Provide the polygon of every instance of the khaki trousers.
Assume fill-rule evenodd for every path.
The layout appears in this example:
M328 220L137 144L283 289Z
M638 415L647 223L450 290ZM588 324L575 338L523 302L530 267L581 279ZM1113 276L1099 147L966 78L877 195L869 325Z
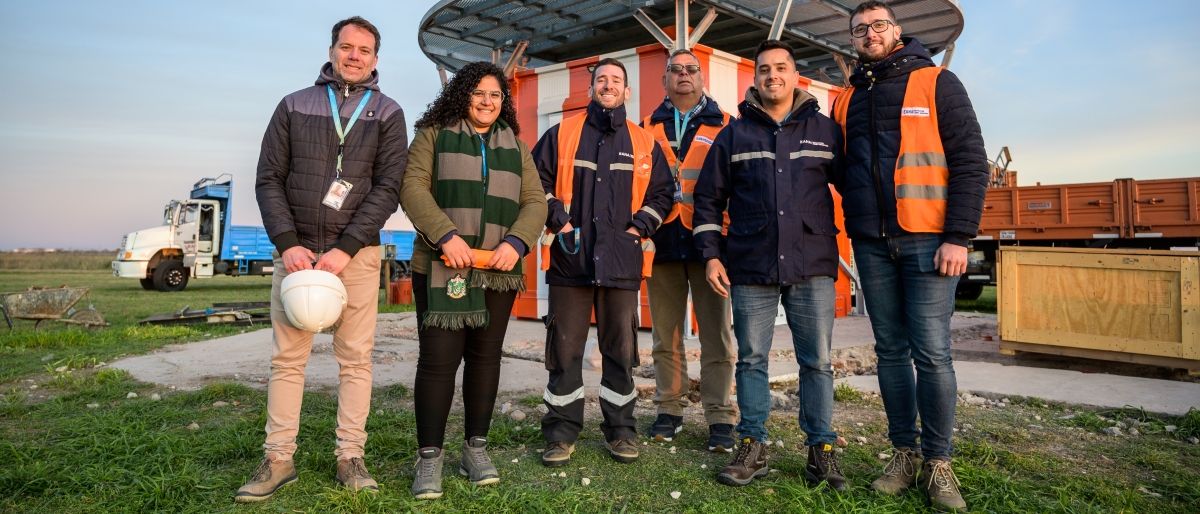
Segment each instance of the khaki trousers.
M369 412L372 387L372 354L377 317L381 254L378 245L361 248L339 275L346 289L348 302L334 331L333 350L339 369L338 401L335 456L339 459L362 457L367 435L365 427ZM271 298L271 315L274 343L268 387L266 438L263 447L268 458L290 460L295 451L304 387L304 372L312 347L313 333L293 327L285 315L280 297L280 287L287 273L280 257L275 254Z
M669 262L654 264L652 276L647 279L652 325L653 359L655 368L657 393L655 399L659 414L682 416L690 386L683 340L685 315L689 288L698 324L701 353L700 393L707 424L736 424L738 417L737 407L730 399L736 353L731 333L730 300L717 295L706 282L704 264L695 262Z

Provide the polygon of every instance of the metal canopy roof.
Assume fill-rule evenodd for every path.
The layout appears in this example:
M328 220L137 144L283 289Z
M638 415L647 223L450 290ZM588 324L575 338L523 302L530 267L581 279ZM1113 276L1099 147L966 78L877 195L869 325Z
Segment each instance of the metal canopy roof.
M417 39L424 53L437 64L454 72L470 61L496 61L513 51L520 41L528 41L525 67L536 67L656 43L656 39L633 18L640 8L657 26L670 27L675 24L675 1L669 0L441 0L422 18ZM861 0L793 0L781 37L795 48L800 71L807 77L840 84L843 75L832 54L852 60L855 54L849 44L849 14ZM768 34L780 2L776 0L694 0L689 11L689 25L695 27L711 6L718 16L698 43L751 59L755 48ZM889 3L908 37L913 35L935 54L947 49L961 33L964 21L957 0L897 0Z

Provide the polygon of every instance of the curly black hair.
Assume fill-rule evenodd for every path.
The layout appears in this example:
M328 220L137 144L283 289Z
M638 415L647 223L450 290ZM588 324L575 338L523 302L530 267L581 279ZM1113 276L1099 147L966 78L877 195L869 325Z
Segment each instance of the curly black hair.
M496 78L504 95L499 116L511 129L516 136L520 130L507 79L502 69L492 63L481 61L467 64L460 70L442 88L437 98L427 106L426 110L416 122L414 126L418 129L427 127L442 128L456 124L466 116L471 100L471 95L483 78L490 75Z

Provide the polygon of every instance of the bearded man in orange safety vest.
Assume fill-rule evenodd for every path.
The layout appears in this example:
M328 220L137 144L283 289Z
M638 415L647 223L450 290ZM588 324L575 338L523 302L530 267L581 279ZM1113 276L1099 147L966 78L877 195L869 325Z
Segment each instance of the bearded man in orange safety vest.
M950 321L953 313L956 286L967 265L967 243L977 232L989 173L982 134L966 90L955 74L933 64L930 53L914 38L901 38L902 31L891 8L882 2L870 1L858 5L851 15L850 38L860 62L850 80L851 86L834 101L833 116L842 127L846 142L846 168L842 192L845 218L875 339L880 387L889 424L889 438L894 448L892 460L871 487L884 494L898 494L917 483L937 509L966 510L951 464L951 438L955 422L956 380L950 350Z
M650 275L654 249L651 237L671 212L673 183L667 164L652 135L627 118L624 102L631 94L624 65L616 59L605 58L593 68L587 111L565 117L560 124L548 129L532 152L548 201L547 230L541 241L542 264L549 289L545 367L550 372L543 398L549 412L542 419L542 432L548 444L541 459L548 467L568 464L582 426L584 411L582 359L593 309L597 326L598 347L603 357L600 404L604 420L601 426L611 457L620 462L632 462L638 458L634 412L635 390L631 371L638 361L636 341L638 322L639 290L642 279Z

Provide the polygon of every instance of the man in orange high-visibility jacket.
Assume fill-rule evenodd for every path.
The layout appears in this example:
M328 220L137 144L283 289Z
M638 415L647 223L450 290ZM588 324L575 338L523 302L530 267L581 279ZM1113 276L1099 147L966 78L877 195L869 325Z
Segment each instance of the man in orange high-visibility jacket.
M850 39L861 61L850 80L852 87L837 97L832 110L846 137L847 165L842 192L846 227L851 239L876 342L879 382L889 423L889 437L896 450L882 477L871 484L876 491L896 495L917 482L937 508L957 510L966 508L950 464L956 400L956 382L950 349L950 327L956 285L967 264L967 241L977 233L988 175L984 145L979 125L963 85L954 74L933 64L929 52L914 38L901 39L901 29L890 7L880 2L863 2L852 13Z
M649 275L654 252L651 237L671 211L673 184L664 156L651 135L626 117L624 102L631 93L623 64L614 59L601 59L592 71L591 100L585 113L568 116L545 133L532 152L548 199L547 233L542 240L543 267L549 289L545 364L550 376L543 397L548 410L541 423L547 446L541 459L547 467L567 464L582 427L584 408L582 360L593 308L596 316L598 345L603 357L600 403L604 421L601 426L611 457L621 462L633 462L638 456L633 403L637 395L632 378L632 367L637 364L636 329L641 279Z
M655 136L676 179L676 205L653 239L656 249L652 276L646 280L653 326L653 361L655 366L657 418L651 428L651 435L656 441L670 442L683 428L683 410L691 387L683 338L690 328L686 325L689 289L699 331L700 351L700 396L709 430L707 449L714 452L732 452L734 447L733 426L737 421L737 407L730 399L736 354L731 331L731 309L729 299L718 294L706 283L704 262L694 247L693 236L694 188L708 151L730 118L704 90L704 74L697 56L689 50L681 49L671 53L663 78L667 97L641 125Z

